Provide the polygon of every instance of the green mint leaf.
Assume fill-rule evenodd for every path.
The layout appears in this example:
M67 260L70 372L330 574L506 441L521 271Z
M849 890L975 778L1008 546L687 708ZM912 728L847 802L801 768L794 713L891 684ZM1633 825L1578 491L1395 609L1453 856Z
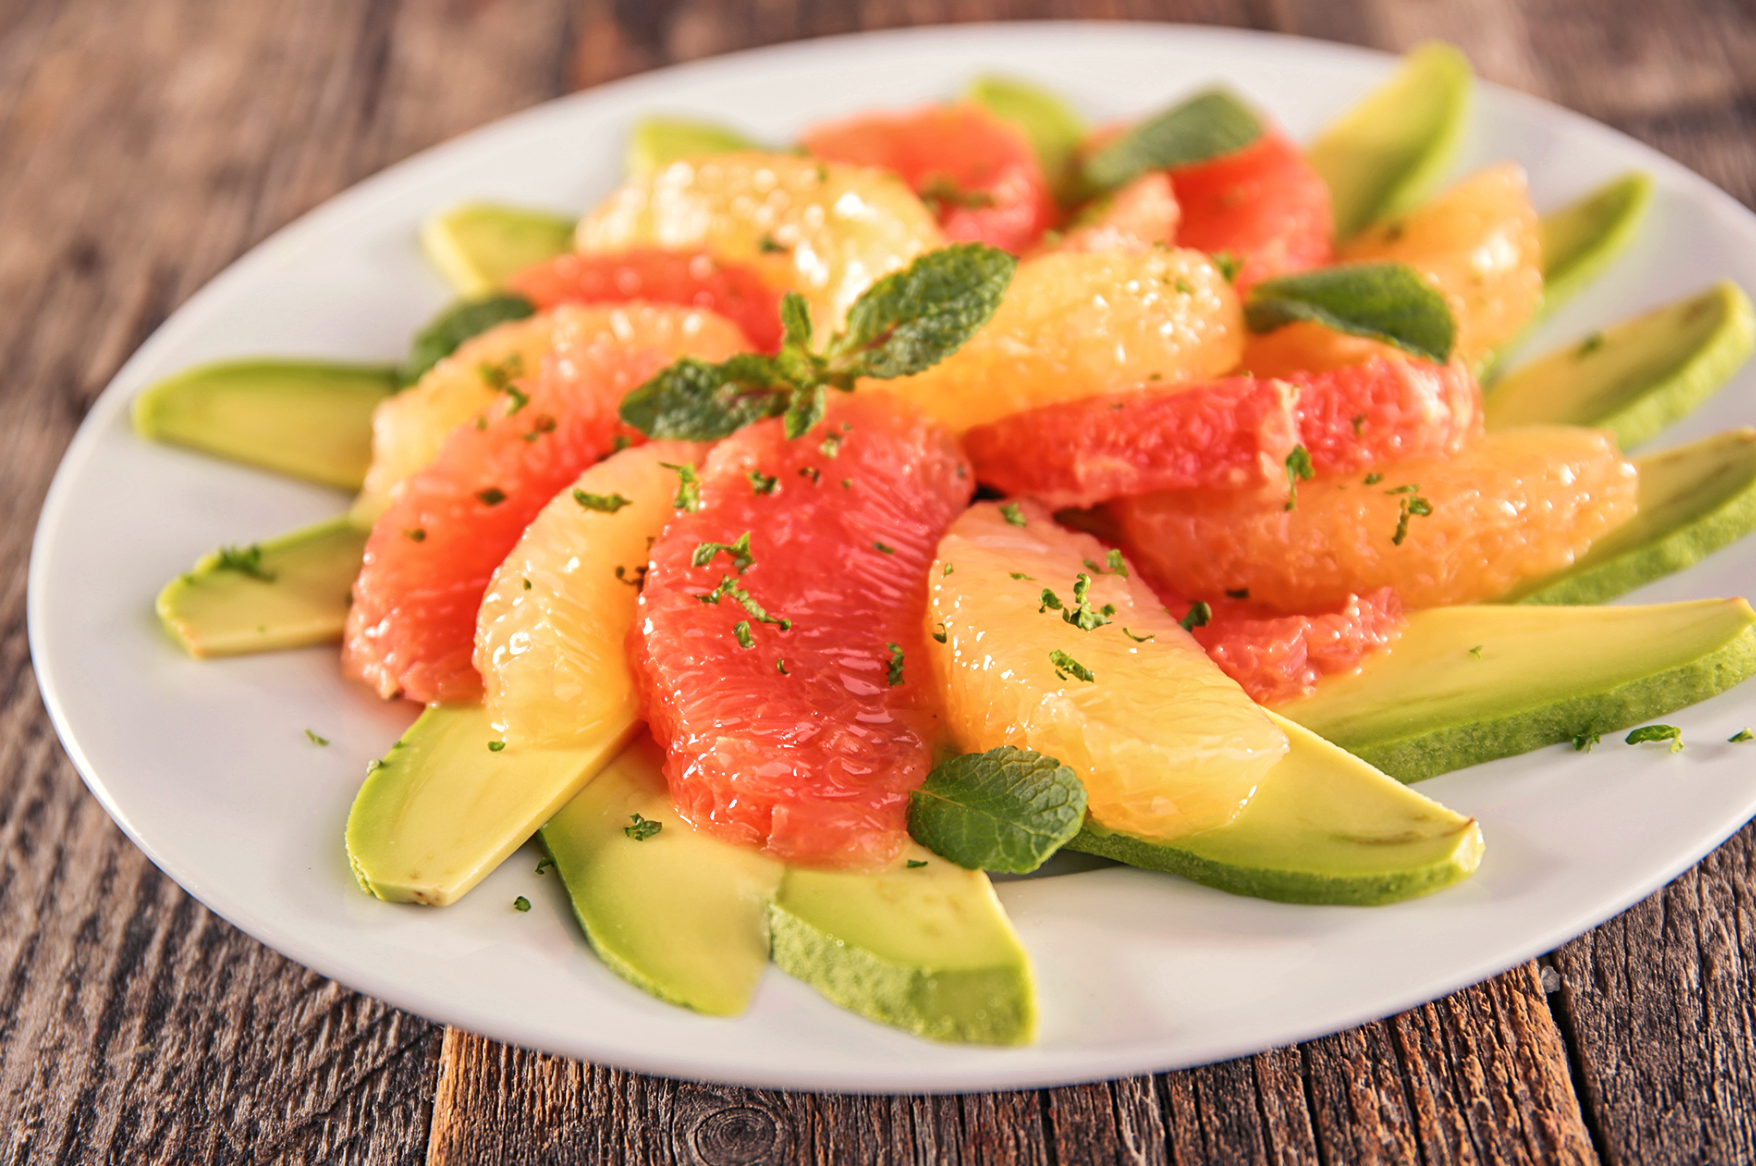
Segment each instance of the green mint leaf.
M1212 608L1207 602L1196 602L1179 623L1185 631L1191 631L1196 628L1206 626L1212 620Z
M1222 89L1209 89L1136 125L1099 150L1082 167L1085 181L1099 190L1114 189L1149 171L1174 168L1239 151L1260 137L1263 127L1253 112L1236 97Z
M519 294L499 293L479 299L457 303L447 308L415 336L409 353L398 370L402 384L411 385L441 360L451 355L462 343L503 322L531 316L536 309L531 301Z
M780 307L780 315L784 336L783 343L809 350L813 332L808 304L805 298L797 292L789 291L783 296Z
M614 514L622 508L632 504L632 500L615 492L607 495L589 493L576 487L572 491L572 496L576 503L586 510L609 514Z
M1064 673L1087 683L1095 682L1095 675L1064 651L1055 648L1048 654L1059 676Z
M714 542L704 542L698 545L692 555L691 564L695 567L707 566L716 555L723 552L731 558L738 574L743 574L754 562L750 544L752 533L746 530L733 544Z
M663 828L663 823L645 818L637 812L631 815L631 824L622 828L624 833L629 838L638 842L642 842L660 833Z
M778 476L765 474L753 469L746 475L752 486L754 493L760 495L771 495L777 492L779 481Z
M1017 258L995 247L966 242L925 253L903 270L886 276L867 288L850 308L845 330L830 341L825 354L827 383L848 389L859 376L886 379L916 374L951 355L988 321L1000 302L1016 268Z
M754 354L740 354L716 365L691 357L681 358L626 395L619 409L622 420L652 438L703 441L718 440L758 420L785 411L792 397L773 358Z
M931 772L923 784L911 793L907 821L910 835L928 849L966 869L1027 873L1034 870L1077 834L1084 820L1087 793L1074 771L1053 758L1006 745L980 754L966 754L946 761Z
M825 390L821 384L797 389L793 393L784 413L784 430L788 439L795 439L802 436L816 426L823 418L826 408Z
M1625 743L1633 744L1670 741L1670 753L1680 752L1684 746L1680 728L1670 725L1657 724L1636 728L1625 737Z
M244 547L225 546L215 552L217 557L214 563L214 570L233 571L266 583L272 583L278 578L276 574L265 569L262 565L262 549L257 543Z
M1442 364L1449 360L1455 339L1455 321L1442 295L1404 263L1353 264L1319 269L1263 281L1250 290L1243 309L1249 330L1262 334L1301 320L1314 322L1339 332L1385 341L1412 354Z

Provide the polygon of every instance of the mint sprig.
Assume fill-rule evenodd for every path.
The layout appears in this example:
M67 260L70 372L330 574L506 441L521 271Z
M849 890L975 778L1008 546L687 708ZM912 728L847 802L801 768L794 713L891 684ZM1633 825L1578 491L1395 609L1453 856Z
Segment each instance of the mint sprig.
M1147 172L1187 165L1238 151L1261 137L1262 125L1253 112L1235 96L1222 89L1211 89L1200 93L1171 108L1136 125L1103 147L1087 160L1082 171L1086 183L1100 191L1114 189Z
M1032 872L1079 832L1084 818L1088 796L1077 774L1057 760L1025 749L1004 746L978 754L964 754L940 764L910 796L907 824L912 838L961 867L1018 873Z
M1244 304L1245 322L1252 332L1265 333L1298 321L1313 322L1337 331L1383 341L1441 365L1450 359L1457 327L1444 297L1405 263L1345 265L1308 271L1261 282L1251 289Z
M922 372L956 351L990 319L1011 279L1017 259L1000 249L972 242L927 252L905 269L882 278L864 291L850 308L845 329L831 336L818 352L812 348L813 328L805 298L789 291L781 303L782 349L774 355L740 354L718 364L683 357L628 394L620 408L621 419L653 438L701 441L718 440L760 419L783 415L788 438L800 437L823 419L828 388L850 391L861 378L891 379Z

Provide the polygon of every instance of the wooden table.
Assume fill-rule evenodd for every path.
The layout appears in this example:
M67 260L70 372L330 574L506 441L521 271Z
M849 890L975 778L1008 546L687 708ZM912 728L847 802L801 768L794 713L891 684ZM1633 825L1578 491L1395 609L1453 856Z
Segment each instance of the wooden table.
M4 0L0 15L0 481L0 1162L1034 1162L1753 1162L1756 1153L1756 829L1750 827L1654 897L1548 957L1426 1007L1340 1035L1198 1070L1035 1092L940 1098L788 1095L656 1079L514 1049L396 1011L297 967L214 917L148 864L85 790L54 737L34 686L25 635L25 575L31 529L53 470L83 414L126 357L192 292L271 231L369 174L428 145L533 103L647 68L779 41L881 27L993 18L1087 17L1172 20L1255 27L1399 50L1429 36L1459 43L1486 77L1567 105L1646 140L1756 206L1756 13L1738 0L1425 0L1165 0L577 0L374 3L344 0Z

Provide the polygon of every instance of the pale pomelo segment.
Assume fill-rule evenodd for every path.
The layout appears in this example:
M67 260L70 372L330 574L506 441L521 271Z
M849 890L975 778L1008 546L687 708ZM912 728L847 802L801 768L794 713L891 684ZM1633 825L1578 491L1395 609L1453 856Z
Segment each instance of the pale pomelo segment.
M1424 205L1372 227L1337 249L1339 262L1401 262L1409 264L1437 287L1452 309L1458 327L1453 353L1472 365L1518 334L1535 312L1542 297L1542 266L1538 217L1530 201L1523 170L1510 162L1483 170Z
M1322 677L1354 671L1366 657L1393 643L1406 623L1399 596L1389 587L1350 597L1333 611L1285 616L1252 616L1244 606L1225 601L1214 603L1212 620L1192 633L1214 662L1259 704L1270 704L1313 693ZM1187 608L1172 605L1175 612Z
M954 354L919 375L882 383L959 432L1024 410L1108 392L1120 386L1152 382L1168 385L1213 378L1236 366L1244 333L1240 304L1231 286L1205 256L1193 251L1155 248L1142 252L1048 253L1021 263L998 309L988 323Z
M1033 145L1023 132L972 101L897 112L866 113L842 121L810 127L801 137L801 146L820 159L895 172L934 210L947 239L953 242L979 242L1018 254L1033 245L1058 215Z
M1180 211L1169 177L1162 172L1150 172L1136 178L1112 193L1097 200L1077 217L1057 238L1052 233L1044 242L1043 251L1096 252L1113 250L1140 251L1159 245L1169 245L1175 237Z
M888 395L867 394L834 400L824 423L800 439L786 440L779 418L760 422L719 443L701 470L701 509L677 514L653 546L631 650L653 736L667 749L666 776L679 810L697 827L792 863L878 870L906 845L906 796L930 770L935 711L923 629L926 572L943 531L967 503L975 483L951 434ZM693 563L704 543L734 545L748 533L749 561L709 547L702 566ZM753 612L729 589L736 587L758 608Z
M555 493L613 448L621 397L675 358L677 347L717 361L744 343L736 327L709 314L668 306L632 305L556 314L553 349L537 375L517 384L521 397L507 396L444 438L434 462L402 483L369 537L344 636L343 669L387 697L401 695L424 702L476 700L482 684L472 662L477 611L489 579L531 521ZM669 319L670 324L654 334L677 340L670 348L638 346L621 338L614 324ZM611 312L607 329L592 313Z
M1411 610L1497 597L1520 582L1564 569L1600 537L1634 516L1638 475L1605 432L1563 427L1534 427L1485 436L1452 458L1386 465L1373 485L1354 474L1299 483L1295 508L1240 491L1166 491L1111 503L1130 558L1164 588L1189 597L1247 590L1251 601L1278 612L1322 611L1375 588L1393 586ZM1416 498L1426 502L1431 514L1402 513ZM1401 544L1394 542L1399 526L1406 530Z
M1240 151L1169 171L1181 215L1175 242L1213 254L1227 251L1243 262L1233 282L1241 295L1259 281L1327 264L1332 256L1330 190L1293 142L1272 127Z
M363 525L374 522L389 505L395 486L432 462L447 434L489 408L500 394L482 374L482 367L520 369L519 379L536 374L552 344L553 320L546 314L500 324L465 342L450 356L441 360L415 383L379 404L373 414L372 460L350 514Z
M704 449L689 442L656 442L624 450L588 468L553 497L532 522L493 575L478 612L474 656L492 721L510 745L569 746L613 723L633 724L639 717L639 695L627 659L627 640L633 624L649 547L673 515L678 473L662 463L694 466Z
M1011 744L1057 758L1074 769L1086 786L1091 817L1107 828L1164 840L1227 824L1246 803L1265 772L1286 753L1286 737L1206 655L1140 580L1093 572L1085 561L1105 562L1105 548L1093 538L1060 528L1036 503L1024 502L1011 512L1026 522L1015 526L997 504L980 503L961 516L942 541L930 578L929 628L945 641L929 645L948 728L959 749L974 752ZM1066 622L1058 610L1041 611L1045 587L1068 605L1079 573L1090 575L1091 606L1115 605L1111 623L1086 632ZM1063 652L1094 678L1089 682L1056 665L1053 652Z
M1264 485L1284 476L1284 461L1298 442L1294 385L1239 376L1180 389L1156 390L1151 385L1028 410L966 431L963 439L979 480L1008 494L1033 496L1054 509L1089 506L1117 497L1157 490L1208 487L1241 488Z
M684 251L705 249L728 261L752 266L769 286L804 294L820 332L837 328L858 293L886 274L907 266L918 254L943 246L946 241L931 213L900 178L886 172L786 154L738 153L677 161L625 184L579 222L575 247L583 254L623 251L642 246Z
M1290 378L1304 372L1320 372L1363 364L1374 358L1407 357L1406 353L1390 344L1337 332L1314 322L1295 322L1266 333L1248 333L1239 365L1239 371L1262 377Z
M1397 354L1389 357L1373 356L1361 365L1292 374L1289 378L1297 387L1298 442L1305 447L1319 477L1381 465L1453 455L1483 431L1482 393L1476 378L1460 359L1443 366Z

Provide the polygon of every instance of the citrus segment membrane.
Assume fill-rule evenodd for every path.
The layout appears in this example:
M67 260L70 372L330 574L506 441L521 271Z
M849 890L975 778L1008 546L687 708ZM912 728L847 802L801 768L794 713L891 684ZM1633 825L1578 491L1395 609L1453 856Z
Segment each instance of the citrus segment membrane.
M631 649L653 735L667 750L666 777L679 810L697 827L793 863L877 869L905 846L907 795L930 770L934 719L922 624L926 573L942 531L969 500L974 482L950 434L887 395L869 394L834 400L822 425L791 441L776 418L742 429L716 446L699 473L699 511L680 510L653 546Z
M1332 256L1330 195L1327 187L1296 145L1278 130L1270 130L1239 151L1168 171L1181 215L1176 234L1176 244L1214 254L1227 252L1243 262L1233 281L1240 295L1262 280L1327 264Z
M1212 660L1259 704L1270 704L1313 693L1323 677L1354 671L1365 658L1393 643L1406 623L1395 589L1386 587L1360 595L1350 595L1332 611L1275 616L1256 613L1249 605L1226 601L1211 603L1212 617L1206 625L1193 628L1193 634ZM1188 608L1172 604L1173 613Z
M1172 592L1193 596L1246 590L1252 601L1278 612L1320 611L1374 588L1393 586L1411 609L1495 598L1520 582L1560 570L1636 512L1637 473L1603 432L1561 427L1532 427L1487 435L1452 458L1399 463L1359 476L1328 477L1300 483L1290 504L1244 491L1198 490L1151 493L1110 504L1131 560Z
M632 723L638 719L639 697L627 660L626 641L634 622L640 582L645 573L648 548L672 515L678 473L665 464L694 466L703 450L687 442L656 442L620 451L586 470L548 501L495 572L477 614L474 664L483 677L486 703L494 724L509 744L550 746L570 744L608 721Z
M1029 501L1009 504L980 503L961 515L939 546L938 560L930 573L930 652L950 735L963 753L1011 745L1051 756L1072 767L1085 784L1091 818L1106 827L1163 839L1224 825L1245 805L1263 774L1286 752L1286 739L1136 578L1109 571L1107 550L1093 538L1058 527L1042 507Z
M1320 477L1392 463L1452 455L1461 451L1483 428L1482 392L1476 379L1462 360L1443 365L1399 355L1371 356L1362 364L1315 372L1294 372L1287 378L1297 386L1296 407L1299 441L1309 454L1316 475Z
M556 312L551 351L533 376L505 380L472 421L449 431L431 464L401 483L369 536L344 639L343 669L387 697L401 695L424 702L474 700L482 688L472 663L477 609L490 577L530 522L555 493L613 447L620 398L682 351L723 358L745 342L736 327L712 314L670 306L632 305L608 309L575 308Z

